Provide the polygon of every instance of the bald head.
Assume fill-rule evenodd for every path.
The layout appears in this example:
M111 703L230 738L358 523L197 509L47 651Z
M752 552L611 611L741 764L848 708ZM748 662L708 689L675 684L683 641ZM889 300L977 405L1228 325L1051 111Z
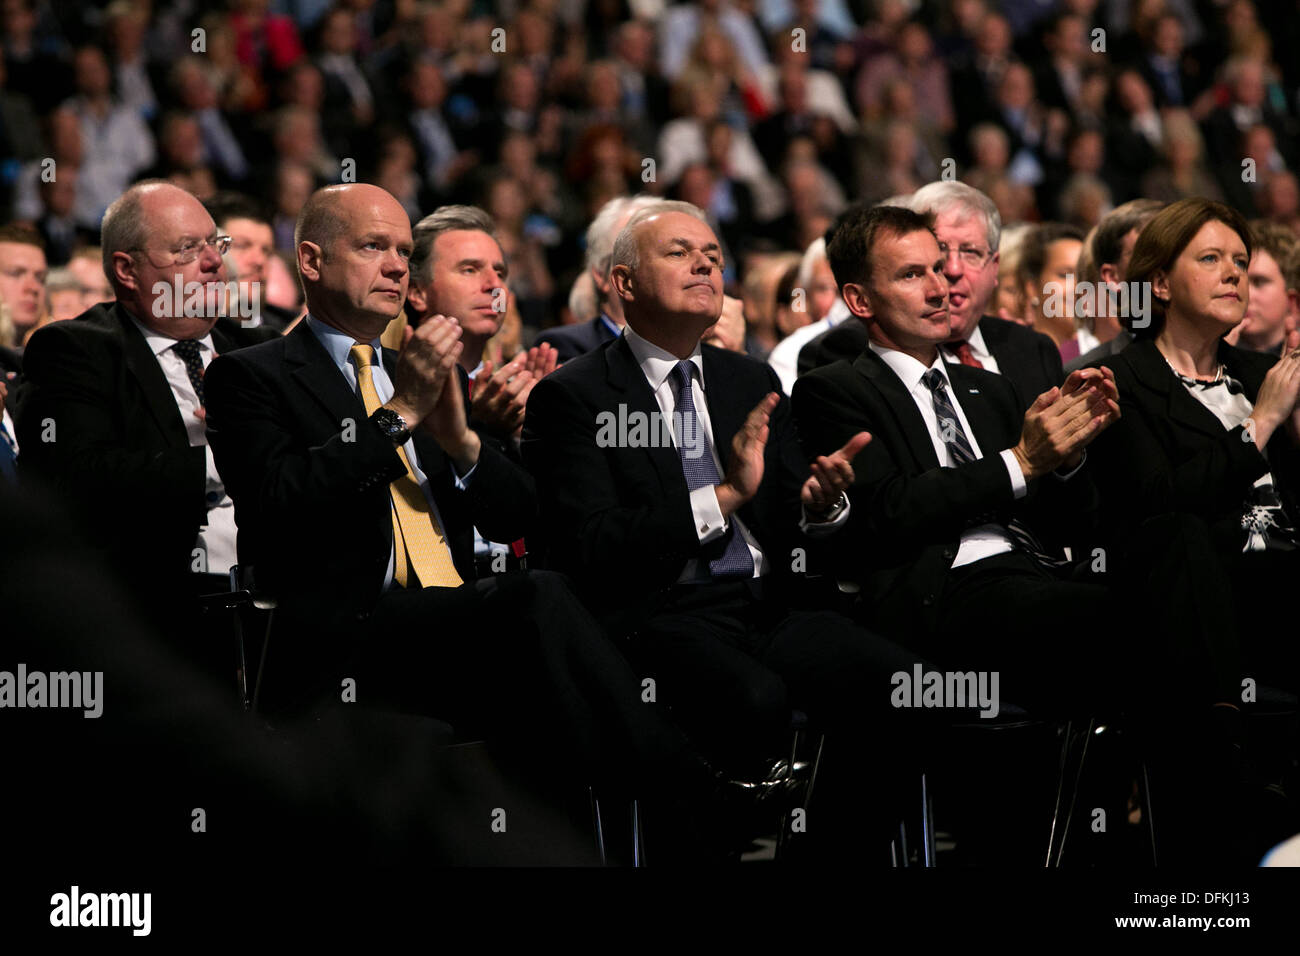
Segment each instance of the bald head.
M161 212L171 205L201 204L193 195L164 180L149 180L132 186L108 206L101 224L101 246L105 274L112 282L114 253L142 249Z
M216 320L221 299L219 287L226 281L225 267L217 246L218 234L212 218L193 195L165 181L155 180L134 185L109 206L101 225L101 240L104 268L118 300L140 321L156 332L178 339L201 338ZM200 309L176 309L177 296L194 294L201 289L205 306Z
M295 231L297 262L311 315L367 343L401 312L409 281L409 262L413 246L410 220L402 206L385 189L367 184L345 184L327 187L312 194L301 211Z

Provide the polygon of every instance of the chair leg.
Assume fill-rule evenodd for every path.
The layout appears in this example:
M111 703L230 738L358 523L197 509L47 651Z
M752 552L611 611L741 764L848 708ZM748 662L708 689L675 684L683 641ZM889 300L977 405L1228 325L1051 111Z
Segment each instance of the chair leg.
M254 681L254 685L251 708L254 715L259 711L260 691L263 684L267 655L273 625L275 609L271 608L267 612L267 620L259 656L258 670ZM241 656L242 654L242 640L241 642Z
M1150 784L1147 764L1144 759L1141 764L1141 772L1139 784L1139 793L1142 806L1143 820L1148 836L1151 859L1151 865L1154 867L1158 866L1158 861L1156 835L1152 805Z
M1076 765L1073 760L1075 735L1073 722L1067 722L1061 756L1057 793L1050 832L1046 866L1056 868L1062 865L1065 846L1072 823L1073 815L1080 789L1089 746L1096 726L1096 717L1090 719L1084 734L1083 744ZM1067 803L1066 798L1066 783L1072 763L1074 767L1073 781ZM1058 825L1060 832L1059 842L1057 838ZM1061 814L1065 813L1065 820L1061 821Z
M602 866L607 866L607 859L600 801L596 795L593 787L588 787L592 817L593 832L600 860Z
M642 867L646 866L643 824L643 818L638 800L633 799L631 805L631 812L633 847L633 867Z
M921 778L923 858L923 866L930 868L935 867L937 854L934 824L932 795L929 789L927 775L922 771Z

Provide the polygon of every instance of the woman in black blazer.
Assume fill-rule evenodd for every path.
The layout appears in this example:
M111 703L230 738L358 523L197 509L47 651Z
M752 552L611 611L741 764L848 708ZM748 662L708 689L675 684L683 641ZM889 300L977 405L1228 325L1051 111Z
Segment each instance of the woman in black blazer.
M1147 315L1131 315L1125 320L1136 340L1110 362L1120 397L1122 418L1095 442L1090 455L1103 496L1103 511L1110 539L1122 555L1133 529L1156 515L1180 514L1204 522L1210 544L1206 554L1187 557L1215 563L1217 578L1230 587L1228 633L1223 636L1225 665L1238 645L1244 656L1241 676L1290 688L1297 686L1297 613L1288 599L1300 582L1300 537L1296 533L1300 498L1300 335L1292 333L1281 358L1230 347L1221 338L1242 320L1249 299L1247 271L1252 243L1248 224L1236 210L1211 200L1192 198L1173 203L1151 220L1137 239L1126 277L1132 289L1149 282L1151 307ZM1189 603L1205 599L1205 595L1188 595Z
M1101 495L1110 573L1145 577L1176 592L1177 619L1154 631L1133 656L1158 655L1170 686L1215 702L1202 725L1185 726L1147 759L1166 792L1194 793L1204 812L1185 817L1157 814L1166 859L1203 859L1207 851L1237 862L1258 860L1265 848L1293 826L1294 800L1265 785L1281 777L1297 742L1247 741L1241 716L1262 688L1300 688L1300 623L1292 596L1300 583L1300 550L1295 549L1300 487L1300 344L1293 333L1280 358L1230 347L1221 338L1243 319L1249 294L1247 272L1253 239L1242 215L1222 204L1195 197L1170 204L1144 227L1135 245L1126 276L1130 289L1150 289L1149 311L1125 319L1136 340L1108 362L1120 396L1121 418L1096 440L1088 454ZM1143 558L1142 544L1151 528L1171 534L1178 563Z

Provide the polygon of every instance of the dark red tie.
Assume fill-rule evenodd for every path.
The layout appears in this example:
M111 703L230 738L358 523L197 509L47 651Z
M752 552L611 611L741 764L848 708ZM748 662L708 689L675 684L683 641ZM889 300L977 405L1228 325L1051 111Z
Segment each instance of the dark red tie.
M974 356L969 342L964 341L952 347L962 364L971 367L983 369L984 367L980 361Z

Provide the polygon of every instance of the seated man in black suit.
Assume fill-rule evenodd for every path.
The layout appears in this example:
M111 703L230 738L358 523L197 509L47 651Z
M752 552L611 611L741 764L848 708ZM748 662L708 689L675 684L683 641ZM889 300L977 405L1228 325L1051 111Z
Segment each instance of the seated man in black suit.
M720 244L699 210L688 203L664 202L634 214L614 245L611 279L628 321L622 337L559 368L533 388L525 423L523 455L550 507L542 515L547 562L583 583L584 596L608 623L611 634L626 636L632 658L657 678L658 694L715 759L755 760L781 738L795 706L830 728L841 754L865 755L867 723L888 712L889 678L915 659L826 609L830 601L801 572L818 537L841 532L849 518L842 492L853 478L852 459L870 438L856 433L810 467L802 454L776 373L746 356L700 343L702 334L719 318L723 300ZM644 425L618 435L617 419Z
M1112 421L1118 410L1112 379L1096 370L1039 395L1026 412L1015 388L1005 377L945 360L940 347L952 337L945 263L928 217L898 207L882 206L848 215L837 224L827 249L846 304L866 323L872 342L853 362L841 361L809 373L797 381L793 401L807 452L822 453L865 427L872 432L849 496L855 505L845 536L836 539L840 574L860 581L863 601L885 631L944 658L969 658L977 647L1004 672L1039 674L1043 666L1074 650L1066 640L1041 641L1043 622L1071 618L1071 609L1104 599L1103 586L1062 580L1057 574L1061 546L1073 542L1072 527L1091 515L1096 497L1089 476L1080 471L1084 446ZM1037 611L1004 619L1008 602Z
M530 476L468 426L459 358L461 330L453 319L434 315L416 329L399 356L377 345L380 334L402 308L408 287L412 232L402 205L379 187L360 184L328 187L313 194L297 221L297 258L310 316L286 336L215 363L209 376L209 435L238 511L240 560L254 564L259 585L279 596L277 628L263 678L275 709L340 698L449 719L463 732L485 732L494 744L529 743L535 759L573 760L588 769L680 771L711 787L707 765L687 752L685 740L641 701L637 677L557 574L519 571L475 579L472 528L503 542L520 537L535 517L537 497Z
M590 272L597 294L598 316L586 322L544 330L536 339L536 345L549 344L557 350L559 363L564 363L620 336L624 321L622 302L610 284L610 265L615 239L635 212L658 201L652 196L620 196L606 202L586 230L584 267Z
M1001 218L994 202L979 190L959 182L938 181L924 186L911 196L906 207L934 217L934 231L945 259L943 269L949 284L950 337L940 347L946 360L992 371L1007 377L1018 391L1023 411L1036 396L1064 381L1059 351L1049 338L1017 324L984 314L997 288ZM841 359L854 360L869 344L868 330L861 319L850 318L804 347L799 358L799 374Z
M74 320L49 324L34 333L24 354L24 396L18 422L23 474L50 484L77 518L88 537L146 606L200 661L210 659L195 635L175 626L174 614L185 613L172 599L229 589L223 576L236 560L235 515L205 438L205 369L214 357L274 336L270 330L246 329L229 317L218 317L225 274L221 256L230 243L191 194L162 181L135 185L108 207L102 226L103 261L117 302L97 305Z

